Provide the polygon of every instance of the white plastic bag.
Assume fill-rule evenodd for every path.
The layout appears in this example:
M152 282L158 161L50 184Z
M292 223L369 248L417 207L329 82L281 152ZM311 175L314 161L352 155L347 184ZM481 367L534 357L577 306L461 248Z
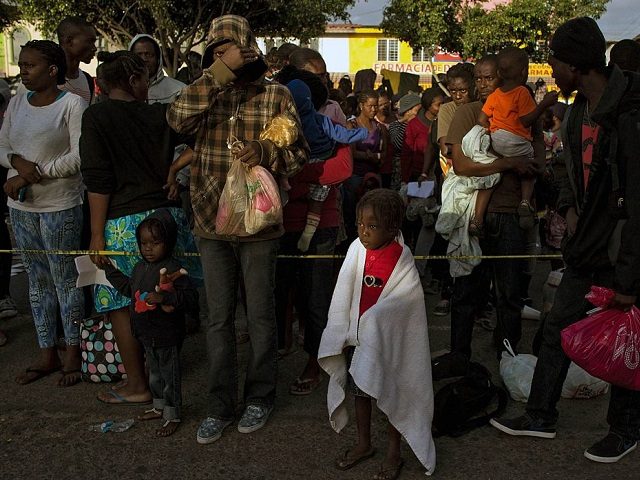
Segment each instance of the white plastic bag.
M591 375L579 366L572 362L562 389L562 397L567 398L586 399L595 397L606 394L609 388L609 383L606 382Z
M514 401L527 402L530 392L537 359L533 354L515 354L508 340L503 341L507 351L502 352L502 358L500 362L500 372L505 385ZM607 393L610 384L594 377L572 362L562 389L562 397L570 399L586 399L596 397Z
M505 386L513 400L523 402L527 402L530 392L533 375L538 358L530 354L520 354L516 355L507 339L504 339L503 343L508 351L502 351L502 358L500 361L500 373L503 379Z

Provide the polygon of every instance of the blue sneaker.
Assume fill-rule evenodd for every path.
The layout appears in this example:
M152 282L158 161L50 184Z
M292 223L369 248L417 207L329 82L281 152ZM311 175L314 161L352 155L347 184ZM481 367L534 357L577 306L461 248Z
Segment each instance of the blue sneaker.
M212 417L207 417L200 425L197 432L197 442L200 444L208 444L217 441L222 435L224 429L233 422L230 420L224 420Z
M273 407L264 406L255 404L249 404L246 408L238 424L238 431L241 433L251 433L263 427L266 423Z
M500 419L495 418L490 420L491 425L501 431L510 435L517 436L526 436L551 439L555 438L556 432L555 423L550 423L533 417L528 414L511 419L504 418Z
M637 446L637 441L623 437L616 433L610 432L607 436L589 448L584 452L584 456L590 460L601 463L615 463L623 457L634 450Z

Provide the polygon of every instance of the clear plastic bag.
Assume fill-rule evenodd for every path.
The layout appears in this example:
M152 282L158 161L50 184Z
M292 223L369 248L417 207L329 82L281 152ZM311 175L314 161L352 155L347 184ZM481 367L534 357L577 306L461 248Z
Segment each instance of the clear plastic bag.
M513 400L523 402L527 402L530 392L533 375L537 359L534 355L528 354L515 354L508 340L505 339L503 342L507 350L502 352L502 357L500 361L500 373L503 379L505 386Z
M265 168L258 166L250 168L239 161L234 161L228 172L226 182L220 197L216 219L216 233L220 235L243 236L252 235L270 226L282 223L282 207L277 185L273 177Z
M222 235L241 236L246 236L250 235L245 228L245 213L248 208L250 199L247 187L247 167L241 162L236 160L232 164L228 172L225 184L219 202L216 218L216 234Z
M279 193L279 189L272 175L263 166L257 166L250 169L247 173L247 187L250 199L248 208L245 212L245 228L248 234L254 234L270 226L282 223L282 207Z
M640 390L640 310L634 306L628 311L607 308L616 293L611 290L600 287L592 287L591 292L585 297L592 303L602 309L564 329L561 333L562 346L568 357L592 375L615 385L634 390Z

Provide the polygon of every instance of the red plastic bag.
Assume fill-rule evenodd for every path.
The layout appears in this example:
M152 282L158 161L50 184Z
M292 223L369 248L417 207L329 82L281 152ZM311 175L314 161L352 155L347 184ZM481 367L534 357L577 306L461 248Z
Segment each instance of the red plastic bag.
M593 376L627 389L640 390L640 310L634 306L628 311L606 308L616 294L612 290L599 287L592 287L591 292L585 297L591 302L604 309L564 329L561 333L562 347L569 358Z

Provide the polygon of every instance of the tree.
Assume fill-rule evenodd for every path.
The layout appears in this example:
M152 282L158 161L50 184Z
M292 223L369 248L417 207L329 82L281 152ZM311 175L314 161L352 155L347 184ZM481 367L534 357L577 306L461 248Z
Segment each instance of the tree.
M0 30L4 29L15 23L19 17L18 10L16 6L2 1L0 1Z
M546 59L546 47L547 41L558 26L574 16L590 16L598 19L606 9L606 5L611 0L512 0L509 4L499 5L492 11L486 12L479 4L465 10L463 22L464 30L462 38L463 50L466 55L478 57L488 52L496 52L507 46L515 46L525 49L534 59L541 60Z
M226 14L244 15L250 22L256 34L274 37L295 38L305 41L322 33L327 22L333 18L345 20L348 16L346 9L354 4L354 0L300 0L293 2L282 0L226 0L222 1L206 0L18 0L24 19L33 23L45 34L52 34L61 19L70 15L84 17L93 24L98 32L111 43L124 48L137 33L147 33L157 38L163 50L166 69L170 75L175 74L181 63L186 60L186 54L193 48L206 40L209 24L213 18Z
M411 48L423 48L433 56L438 46L452 53L458 53L464 58L481 56L488 52L495 52L506 46L517 46L525 49L532 55L541 53L541 47L560 24L573 17L586 15L599 18L605 10L610 0L513 0L509 3L498 5L493 11L487 11L483 0L391 0L384 12L384 18L381 27L384 32L410 44Z
M462 23L458 20L462 17L463 10L469 2L474 4L476 0L391 0L383 14L383 20L380 27L385 33L408 43L413 48L423 48L432 56L438 47L454 53L462 51Z

